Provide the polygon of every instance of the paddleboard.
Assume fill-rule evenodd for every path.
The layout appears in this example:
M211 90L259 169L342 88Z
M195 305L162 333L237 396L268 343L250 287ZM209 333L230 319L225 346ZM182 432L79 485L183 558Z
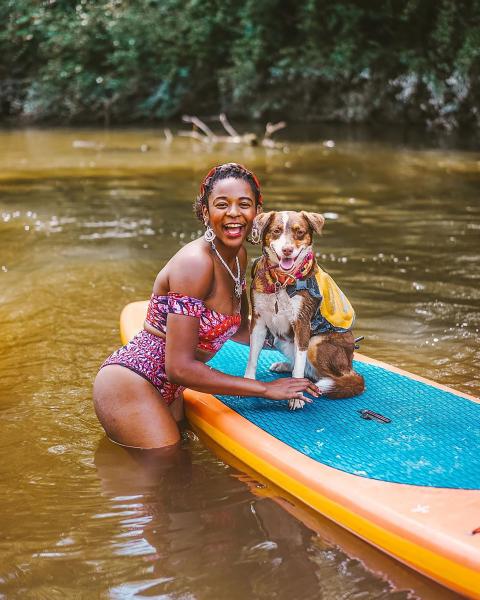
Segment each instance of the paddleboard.
M398 560L451 589L472 598L480 599L480 400L356 353L354 368L365 377L366 391L360 396L341 400L317 399L302 410L288 411L287 403L234 396L214 396L190 390L184 392L186 413L190 423L244 463L305 504ZM213 368L234 375L243 375L248 357L248 347L229 341L210 362ZM121 316L121 336L124 344L142 328L148 302L136 302L125 306ZM263 350L260 356L257 373L259 379L270 380L280 375L269 372L269 364L283 359L275 350Z

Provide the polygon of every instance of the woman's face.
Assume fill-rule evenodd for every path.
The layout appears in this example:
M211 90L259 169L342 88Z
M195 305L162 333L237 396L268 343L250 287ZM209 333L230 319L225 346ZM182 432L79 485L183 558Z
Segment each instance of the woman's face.
M218 240L230 247L240 247L244 242L251 229L255 217L257 213L255 196L250 185L246 180L229 177L216 182L208 198L208 209L203 207L204 220L208 221Z

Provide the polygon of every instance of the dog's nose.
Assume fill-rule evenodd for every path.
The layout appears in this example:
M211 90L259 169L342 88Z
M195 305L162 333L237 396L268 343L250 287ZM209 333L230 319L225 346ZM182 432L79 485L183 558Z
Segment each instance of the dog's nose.
M286 257L288 257L292 255L294 249L292 245L287 245L289 246L283 246L282 251L283 255Z

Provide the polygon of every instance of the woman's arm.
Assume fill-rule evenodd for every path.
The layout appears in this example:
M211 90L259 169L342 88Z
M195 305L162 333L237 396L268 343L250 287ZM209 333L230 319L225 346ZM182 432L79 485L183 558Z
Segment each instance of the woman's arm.
M320 392L313 383L307 379L282 378L269 382L265 382L228 375L214 369L195 359L195 349L198 343L198 318L181 315L169 314L167 320L166 353L166 374L170 382L204 392L218 394L265 397L272 400L283 400L293 398L299 398L309 403L311 401L301 393L306 392L318 397Z
M166 375L171 382L200 391L210 393L263 397L275 400L298 398L308 401L301 393L305 391L315 396L320 395L317 387L307 379L282 378L271 382L264 382L228 375L212 369L196 358L195 353L198 343L198 335L199 323L198 318L170 313L167 318L166 353ZM176 264L169 277L169 290L201 299L206 298L213 284L213 264L207 255L188 256L188 265Z

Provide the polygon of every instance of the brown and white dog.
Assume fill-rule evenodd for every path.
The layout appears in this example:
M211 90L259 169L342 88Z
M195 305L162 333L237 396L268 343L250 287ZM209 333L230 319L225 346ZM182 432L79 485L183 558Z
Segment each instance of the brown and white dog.
M263 255L254 265L252 272L251 300L252 314L250 337L250 353L245 377L255 379L258 358L269 330L274 337L274 345L291 361L271 364L270 370L277 372L292 372L292 376L299 378L307 377L314 381L322 393L331 398L345 398L362 393L364 389L364 378L353 370L352 363L355 342L351 329L354 319L354 312L349 302L330 276L318 266L312 248L313 233L321 233L324 223L323 215L309 212L274 211L257 215L256 224L261 233ZM299 399L289 399L289 409L303 408L304 402Z

